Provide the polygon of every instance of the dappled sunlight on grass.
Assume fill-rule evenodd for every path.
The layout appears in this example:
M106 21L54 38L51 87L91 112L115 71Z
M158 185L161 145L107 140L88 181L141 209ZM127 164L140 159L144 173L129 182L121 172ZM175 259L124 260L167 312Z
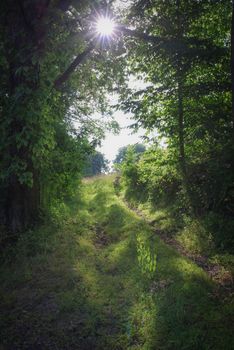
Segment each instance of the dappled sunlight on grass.
M156 261L157 257L155 251L154 253L150 247L149 242L145 241L144 236L139 234L136 238L137 242L137 254L138 262L142 272L150 277L153 277L156 270Z
M104 266L105 272L110 273L116 273L116 271L125 273L124 272L129 269L129 265L132 261L133 256L131 255L135 254L135 250L134 252L131 246L129 239L127 239L120 241L110 246L107 252L103 257L103 264L106 260L106 265Z
M187 249L192 252L196 254L205 254L206 256L211 254L214 249L214 242L213 242L211 233L206 230L201 224L198 220L193 220L193 221L187 224L183 230L179 232L176 236L177 240Z
M59 225L40 228L18 245L12 263L5 266L2 278L6 279L0 289L0 293L4 306L1 327L4 344L9 344L8 333L13 337L13 348L48 348L48 344L52 344L52 348L65 349L125 350L129 349L150 350L199 349L232 350L230 323L232 309L214 296L215 285L203 270L160 240L153 228L126 207L120 199L115 196L112 183L113 178L109 176L85 181L82 200L77 211ZM158 213L158 221L166 220L165 213Z
M222 232L225 224L222 218L217 214L211 213L202 217L196 218L182 212L179 214L175 207L171 206L163 207L152 203L149 201L144 203L135 203L135 210L137 213L140 209L140 215L144 217L155 230L155 233L160 235L163 240L177 250L184 256L188 257L204 269L220 286L225 288L229 294L232 293L233 287L234 263L233 255L227 254L228 246L224 247L219 245L221 237L224 237ZM229 233L233 231L231 222L229 222L227 231L229 232L227 236L224 240L226 245L230 237Z

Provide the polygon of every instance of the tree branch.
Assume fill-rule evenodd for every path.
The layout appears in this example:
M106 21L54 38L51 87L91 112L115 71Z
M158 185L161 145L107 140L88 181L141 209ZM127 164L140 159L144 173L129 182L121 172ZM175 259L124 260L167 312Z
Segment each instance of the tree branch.
M55 89L59 89L64 82L68 80L70 76L75 70L86 58L94 48L95 46L92 42L84 51L80 53L65 71L65 72L60 75L54 82L54 85Z
M176 38L170 37L172 38L162 38L162 37L149 34L142 32L137 31L139 30L133 30L125 27L121 25L117 26L117 30L125 35L132 37L138 38L144 41L149 42L155 45L161 46L165 48L177 50L187 50L189 49L188 45L191 45L191 48L216 49L220 49L214 45L213 44L213 43L208 40L195 38L196 37L183 38L183 40L180 40Z
M72 2L71 0L60 0L57 5L57 9L58 8L62 11L64 12L67 11Z
M157 36L153 36L148 34L127 28L123 26L118 26L117 29L118 30L124 34L129 36L138 38L143 40L149 42L156 44L158 44L162 43L162 38Z
M208 43L207 41L194 39L195 38L186 38L184 41L173 38L167 38L167 39L156 36L151 35L134 30L129 29L123 26L117 26L117 30L125 35L134 37L145 41L150 42L162 48L169 50L175 50L175 52L179 50L187 51L189 50L193 50L193 48L189 48L188 45L189 44L193 46L196 45L203 45ZM59 76L54 82L54 88L59 89L64 82L68 80L70 76L75 70L86 58L95 47L93 41L83 52L79 54L66 70L66 71ZM206 51L208 50L203 49Z

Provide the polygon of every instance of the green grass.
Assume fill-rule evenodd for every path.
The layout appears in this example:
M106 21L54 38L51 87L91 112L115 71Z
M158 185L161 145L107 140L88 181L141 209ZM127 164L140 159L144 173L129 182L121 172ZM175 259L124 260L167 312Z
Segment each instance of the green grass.
M106 176L84 182L82 202L69 213L69 209L61 222L56 222L24 234L14 249L4 253L9 257L1 267L1 322L0 326L1 338L1 349L80 349L114 350L127 349L160 350L178 349L205 350L230 350L234 348L232 333L232 325L233 305L217 293L217 287L210 279L203 270L162 242L147 223L130 211L114 193L112 176ZM162 222L167 222L167 216L162 213L158 216Z
M204 256L210 264L217 264L221 266L219 279L224 279L228 277L230 281L233 279L234 273L234 255L230 253L232 251L231 246L232 248L231 242L229 249L224 248L216 242L217 238L217 231L219 235L221 230L225 241L225 228L226 230L225 224L222 220L218 222L220 227L215 222L211 216L211 218L207 217L196 219L184 214L182 215L177 213L174 207L160 208L153 206L150 202L140 203L134 202L135 208L140 210L146 220L157 230L159 230L164 237L173 238L191 255L196 256ZM218 220L218 217L214 219Z

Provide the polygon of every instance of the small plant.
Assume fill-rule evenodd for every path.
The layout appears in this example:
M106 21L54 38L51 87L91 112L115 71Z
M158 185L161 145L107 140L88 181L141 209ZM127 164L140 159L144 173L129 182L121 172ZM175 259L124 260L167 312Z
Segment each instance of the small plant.
M143 236L139 235L137 237L137 254L138 262L140 266L142 273L147 275L150 279L154 274L156 270L157 258L156 253L152 252L149 246L142 237Z

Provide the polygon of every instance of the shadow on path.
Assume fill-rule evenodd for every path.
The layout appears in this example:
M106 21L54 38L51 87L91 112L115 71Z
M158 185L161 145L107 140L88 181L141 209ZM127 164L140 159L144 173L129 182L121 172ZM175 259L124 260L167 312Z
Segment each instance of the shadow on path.
M163 349L180 350L184 349L199 350L230 350L234 348L231 326L232 308L223 301L218 300L213 293L215 285L203 270L160 240L147 223L133 213L114 195L111 179L98 180L85 185L83 202L80 206L78 213L59 226L44 227L28 237L19 245L15 260L2 268L2 280L6 280L1 287L1 349L45 349L110 350L141 349L150 350Z

